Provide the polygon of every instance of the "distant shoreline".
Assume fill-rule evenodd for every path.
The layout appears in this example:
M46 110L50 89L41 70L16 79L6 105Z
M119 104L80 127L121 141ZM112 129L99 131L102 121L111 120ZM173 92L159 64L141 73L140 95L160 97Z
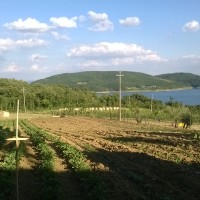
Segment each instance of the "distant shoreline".
M189 90L194 88L192 87L185 87L183 88L169 89L164 89L150 90L132 90L120 91L122 92L127 92L125 93L131 92L129 93L134 92L163 92L167 91L165 92L170 91L174 91L185 90ZM95 93L100 94L105 94L114 93L118 93L119 91L99 91Z

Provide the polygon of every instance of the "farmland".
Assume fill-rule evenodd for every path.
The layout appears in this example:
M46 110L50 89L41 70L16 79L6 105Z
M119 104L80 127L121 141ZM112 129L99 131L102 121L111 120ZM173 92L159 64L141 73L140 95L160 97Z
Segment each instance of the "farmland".
M193 200L200 199L200 147L198 126L195 130L189 129L185 130L180 128L174 128L169 125L158 123L156 125L143 122L139 125L132 121L124 121L120 122L116 120L75 116L70 116L54 118L50 116L43 117L25 118L20 120L19 126L20 137L29 137L29 140L21 142L19 153L19 183L20 199L112 199L136 199L175 200L173 199ZM1 186L0 193L1 199L15 199L15 182L15 173L14 152L15 146L13 142L7 141L5 139L14 135L15 122L11 120L1 120L0 169L1 170L0 181Z

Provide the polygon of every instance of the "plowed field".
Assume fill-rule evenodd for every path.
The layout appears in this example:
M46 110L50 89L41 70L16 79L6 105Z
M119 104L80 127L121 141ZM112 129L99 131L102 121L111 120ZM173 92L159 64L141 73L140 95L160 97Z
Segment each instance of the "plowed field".
M45 130L53 136L58 136L63 141L73 146L87 156L87 161L95 175L100 177L103 183L103 189L105 193L104 199L118 199L175 200L200 200L200 145L199 140L195 140L189 132L181 133L180 129L173 129L169 128L170 131L166 131L161 127L156 130L151 126L144 124L139 125L128 122L121 122L113 120L97 119L78 117L72 117L68 116L64 118L56 118L50 117L29 119L30 123ZM84 192L84 186L77 187L78 181L75 177L72 181L73 174L69 171L61 167L63 183L68 178L74 186L70 188L70 192L78 195L68 195L68 199L77 197L79 200ZM58 161L57 165L62 165L62 161ZM70 185L66 183L66 191Z

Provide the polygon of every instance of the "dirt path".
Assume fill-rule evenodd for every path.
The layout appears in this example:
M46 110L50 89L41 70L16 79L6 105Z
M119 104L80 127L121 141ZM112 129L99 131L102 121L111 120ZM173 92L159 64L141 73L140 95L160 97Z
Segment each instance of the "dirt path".
M80 200L85 199L85 194L79 182L73 175L69 167L66 163L65 160L57 155L55 158L55 167L54 172L55 170L57 180L59 181L60 187L61 195L59 198L59 200Z
M20 158L19 169L19 194L20 200L24 200L31 199L39 200L39 196L41 188L40 177L38 173L39 159L39 158L33 144L32 143L30 139L26 140L28 141L22 141L21 143L25 149L25 154ZM21 130L20 129L21 137L29 137Z

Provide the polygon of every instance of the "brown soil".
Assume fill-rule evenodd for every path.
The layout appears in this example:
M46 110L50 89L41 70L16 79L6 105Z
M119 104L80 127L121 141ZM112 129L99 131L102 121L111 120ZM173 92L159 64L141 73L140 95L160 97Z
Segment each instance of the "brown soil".
M34 146L30 140L28 140L23 142L26 149L26 151L25 155L21 157L19 165L19 196L20 200L41 200L42 180L41 174L39 172L38 167L40 163L40 159L36 150ZM75 177L72 175L71 171L67 165L64 160L57 155L55 158L55 165L54 169L56 176L56 178L59 182L59 186L60 184L61 191L59 199L62 200L66 199L73 200L77 199L75 200L83 199L84 195L83 191ZM27 137L27 135L22 131L24 130L20 130L21 136L22 137Z
M30 119L30 122L46 130L51 134L60 136L62 140L74 146L88 156L88 161L93 169L94 173L102 178L107 199L173 199L193 200L200 199L199 187L200 189L200 146L199 141L194 141L188 133L180 133L180 130L169 128L170 132L163 131L162 127L158 127L158 132L154 128L145 124L138 125L130 122L122 122L111 120L96 119L80 117L67 117L63 118L55 118L51 117ZM58 164L57 169L62 176L62 180L76 180L71 173L63 167L63 161L58 159ZM80 199L81 195L81 189L77 186L75 182L70 190L79 195L75 197L71 197L71 199Z

